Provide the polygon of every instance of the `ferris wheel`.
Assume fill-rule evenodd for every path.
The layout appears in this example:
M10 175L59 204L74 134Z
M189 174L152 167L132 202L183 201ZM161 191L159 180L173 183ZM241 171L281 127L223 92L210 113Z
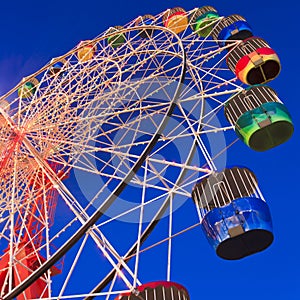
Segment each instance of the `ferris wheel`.
M280 62L276 53L264 39L255 36L245 18L239 15L222 16L210 5L188 11L177 7L158 14L141 16L122 26L111 27L93 40L80 42L74 49L52 61L34 74L23 79L16 87L0 98L1 137L0 144L1 203L0 212L0 299L167 299L190 299L185 286L172 281L172 252L175 237L197 226L201 226L209 242L220 257L231 260L241 258L263 250L271 244L273 239L271 216L254 172L243 166L228 167L226 163L226 150L239 140L255 151L266 151L287 141L292 136L293 128L290 114L273 89L265 85L280 73ZM194 213L183 220L178 216L188 205Z

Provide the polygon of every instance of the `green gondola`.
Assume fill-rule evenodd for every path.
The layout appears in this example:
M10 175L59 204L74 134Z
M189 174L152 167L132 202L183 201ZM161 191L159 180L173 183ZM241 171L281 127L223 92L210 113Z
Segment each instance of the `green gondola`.
M32 97L35 93L37 89L37 84L38 86L39 82L36 78L31 78L22 85L18 90L18 96L24 99Z
M123 29L123 27L121 26L115 26L109 29L108 34L115 33L115 35L113 35L107 38L107 41L110 46L115 49L121 46L125 43L126 39L125 34L119 31Z
M192 30L197 33L200 37L205 37L209 36L214 26L214 21L216 21L219 17L219 15L214 7L210 6L204 6L202 7L197 9L191 16L190 21Z
M293 132L293 125L291 117L287 109L279 100L274 90L269 87L261 85L253 86L244 91L237 94L230 98L225 108L225 115L231 124L235 126L235 131L242 141L252 149L258 151L265 151L286 142L291 136Z

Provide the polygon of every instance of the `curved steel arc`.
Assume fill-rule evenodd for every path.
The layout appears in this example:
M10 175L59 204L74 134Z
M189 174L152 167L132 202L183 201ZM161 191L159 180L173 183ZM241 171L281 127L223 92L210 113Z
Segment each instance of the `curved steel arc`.
M166 211L169 207L171 197L173 193L170 193L165 200L156 214L152 219L141 235L139 243L141 245L146 241L148 237L154 229L161 219ZM101 292L113 279L118 270L112 269L106 276L89 294L96 294ZM136 241L127 252L123 257L123 261L128 262L136 253L138 246L138 241ZM186 160L186 164L189 165L193 158L195 154L197 147L198 143L199 143L197 139L193 139L193 144ZM184 178L187 171L187 169L183 168L180 173L174 186L179 186ZM205 111L204 106L205 108L205 101L202 97L202 105L201 109L200 118L202 119L203 115ZM84 298L84 300L92 300L97 296L89 296ZM203 126L200 121L197 131L200 132ZM200 79L199 81L200 84L202 89L203 87ZM123 269L123 266L120 266L120 270Z
M4 300L12 300L20 294L34 282L39 278L65 255L83 236L98 220L113 203L130 181L141 166L159 139L162 132L166 126L173 111L177 104L178 100L184 80L186 71L186 54L182 43L178 36L170 30L165 30L172 33L177 39L182 52L182 68L180 76L180 80L169 108L165 116L161 122L148 145L144 150L140 157L125 177L123 181L119 183L119 184L112 193L106 200L94 213L87 222L80 227L74 235L70 238L46 261L20 284L2 298Z

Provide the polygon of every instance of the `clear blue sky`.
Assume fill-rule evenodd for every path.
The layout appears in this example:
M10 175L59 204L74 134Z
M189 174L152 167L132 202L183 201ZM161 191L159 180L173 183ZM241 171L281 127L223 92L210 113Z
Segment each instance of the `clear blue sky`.
M177 239L183 243L182 251L175 262L174 273L174 280L179 281L189 289L192 299L232 299L254 300L277 299L295 300L300 298L300 254L299 226L300 204L297 187L300 183L298 176L300 166L299 155L299 128L300 124L299 111L299 72L300 68L299 57L300 50L299 37L299 20L298 15L300 4L295 0L280 1L266 0L261 2L244 0L178 1L165 0L157 1L142 0L112 1L91 0L87 1L56 0L48 1L2 1L0 12L1 44L0 51L0 94L5 93L24 77L39 69L51 59L65 53L76 45L80 40L91 39L110 26L121 25L142 14L156 14L168 8L180 6L188 10L198 6L211 5L218 9L220 15L228 15L236 13L243 15L251 25L255 34L264 38L277 52L281 60L282 68L281 74L270 84L276 91L291 113L294 121L295 131L292 139L285 144L264 153L256 153L241 145L235 146L228 153L229 164L247 165L256 173L262 190L271 210L273 218L275 239L271 247L266 251L239 261L223 261L216 256L200 231L194 230Z

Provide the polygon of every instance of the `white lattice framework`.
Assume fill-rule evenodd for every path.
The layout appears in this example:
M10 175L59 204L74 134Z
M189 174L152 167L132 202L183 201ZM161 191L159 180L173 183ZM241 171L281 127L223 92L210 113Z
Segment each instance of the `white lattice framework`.
M210 174L226 162L225 151L235 140L231 125L225 120L223 111L224 103L233 93L242 89L241 84L227 67L225 62L227 50L209 37L202 38L188 27L178 35L162 25L162 14L158 14L151 25L136 26L138 18L123 26L120 32L125 35L125 43L114 49L106 39L114 35L108 30L89 42L94 55L91 59L83 60L78 59L78 52L86 43L76 47L66 54L54 59L39 71L23 79L21 83L1 98L0 149L1 153L0 224L0 244L3 259L9 252L9 260L1 294L4 299L9 299L23 283L14 284L12 277L18 277L16 265L23 265L18 255L29 243L37 257L42 256L38 264L40 268L52 261L62 273L52 278L50 269L40 276L49 295L39 299L62 299L91 298L96 295L100 298L111 299L123 290L131 290L147 278L146 260L154 261L152 266L169 281L171 277L172 238L200 224L196 213L183 222L178 222L175 215L179 208L189 205L192 187L199 179ZM35 93L25 99L18 95L18 89L33 78L37 78L39 82ZM87 227L82 231L79 240L64 257L64 267L60 266L62 258L53 259L65 245L73 246L72 240L82 225ZM160 233L153 232L153 238L143 245L145 239L162 216ZM160 254L165 257L165 265L155 263L156 251L163 246L167 249ZM155 30L152 38L142 38L138 35L141 28ZM30 218L40 225L32 232L27 228ZM57 62L64 62L62 69L54 75L51 71ZM35 267L28 272L32 276L37 272ZM45 211L33 210L34 205ZM111 284L105 284L106 278Z

